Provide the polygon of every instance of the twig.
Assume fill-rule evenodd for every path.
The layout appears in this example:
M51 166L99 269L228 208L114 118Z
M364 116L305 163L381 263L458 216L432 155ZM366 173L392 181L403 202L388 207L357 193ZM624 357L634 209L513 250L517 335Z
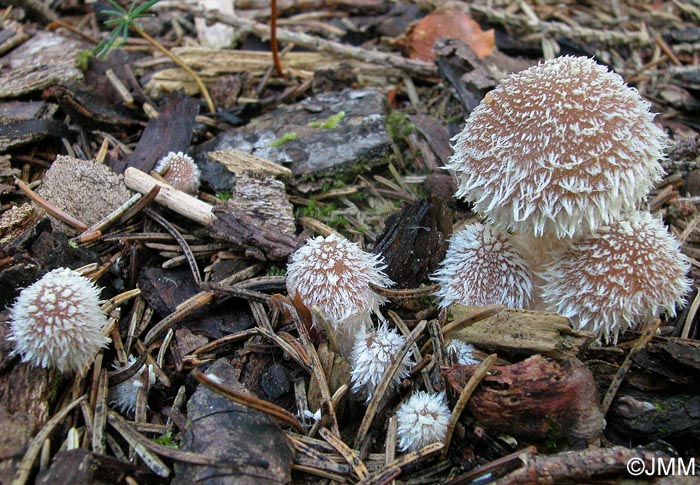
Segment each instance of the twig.
M656 320L646 325L641 335L635 344L631 349L614 377L606 394L601 405L601 410L604 417L606 415L616 394L633 362L632 361L633 356L638 352L643 349L655 334L661 324L661 320L657 318Z
M493 483L499 485L513 485L539 483L550 483L573 482L580 480L590 482L594 476L625 472L630 462L640 465L641 471L652 469L652 463L659 459L669 457L665 452L642 449L630 449L620 446L610 448L598 448L558 453L553 455L537 456L520 456L524 466Z
M391 66L421 77L432 77L437 75L437 70L434 63L430 63L420 60L404 58L395 54L370 50L326 40L306 34L283 29L277 29L277 39L283 42L292 42L298 46L322 52L329 52L342 57L348 57L367 62ZM202 17L209 21L214 21L233 26L243 33L252 33L263 38L270 37L270 28L266 25L252 20L237 16L223 13L217 10L209 10L187 6L178 6L181 10L189 12L198 17Z
M587 28L578 26L574 27L559 22L537 21L530 21L520 16L497 10L484 5L472 3L467 7L472 16L484 16L491 22L499 23L508 27L518 29L525 29L530 32L539 33L555 38L563 37L588 42L593 42L606 45L626 45L645 46L650 45L653 41L646 32L625 32Z
M471 377L461 392L456 404L453 409L448 426L446 435L443 441L445 445L441 454L445 460L452 436L458 420L469 399L476 388L494 365L497 359L497 354L492 354L484 360Z
M206 87L197 73L196 73L176 55L171 52L134 23L130 23L130 28L140 36L150 43L154 47L160 51L188 73L193 79L199 88L201 93L205 99L209 110L212 114L216 112L216 107Z
M281 77L286 78L286 75L284 74L280 59L277 38L277 19L278 13L277 4L277 0L271 0L270 27L270 40L274 66L276 70Z
M16 178L15 182L20 189L33 201L40 206L50 214L68 225L82 232L86 230L88 226L62 211L48 202L31 189L31 188L20 179Z

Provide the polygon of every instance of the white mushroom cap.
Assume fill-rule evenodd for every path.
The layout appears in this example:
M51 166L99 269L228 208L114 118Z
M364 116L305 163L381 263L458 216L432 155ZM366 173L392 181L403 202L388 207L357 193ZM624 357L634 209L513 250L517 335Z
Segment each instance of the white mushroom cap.
M403 451L414 451L434 442L443 440L446 436L451 414L445 398L445 393L430 393L423 391L416 391L397 408L398 433L398 448Z
M589 233L634 209L664 173L659 163L666 138L664 132L653 123L654 115L649 112L649 103L643 100L636 90L627 86L621 77L589 58L565 56L550 60L504 79L470 115L462 132L454 138L455 152L447 167L456 172L460 183L456 195L473 203L476 210L495 223L509 229L535 235L551 234L559 238Z
M607 342L616 342L620 333L641 323L645 323L664 313L674 315L676 306L682 304L691 287L691 281L686 275L690 268L689 259L680 252L680 243L669 234L661 220L646 212L637 212L608 226L602 227L593 235L574 241L567 250L556 255L555 260L540 275L545 282L542 287L542 296L549 309L569 318L574 327L595 332Z
M308 240L306 244L292 255L287 274L287 289L291 298L300 303L309 310L314 306L318 306L336 328L345 320L360 314L376 313L386 300L372 291L370 283L384 288L393 284L383 271L384 267L381 256L363 251L359 246L336 234L332 234L327 237L319 236Z
M19 354L24 362L29 362L37 367L56 368L62 372L79 371L91 363L96 352L111 341L102 332L108 320L100 308L100 289L90 280L79 273L67 268L58 268L47 273L39 280L23 290L18 297L10 311L11 324L11 332L8 338L16 343L13 354Z
M441 287L435 294L439 298L441 307L457 304L481 306L491 304L501 304L516 308L525 308L531 299L532 285L532 275L528 264L513 245L507 232L491 226L477 223L468 225L451 237L448 250L439 270L434 273L432 279Z

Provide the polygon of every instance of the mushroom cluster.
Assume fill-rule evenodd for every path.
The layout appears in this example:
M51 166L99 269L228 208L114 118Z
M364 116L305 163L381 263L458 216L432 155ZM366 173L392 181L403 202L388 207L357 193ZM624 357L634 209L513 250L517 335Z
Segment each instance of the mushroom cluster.
M690 290L689 261L658 218L638 210L651 189L664 174L660 162L666 142L664 131L655 125L647 102L617 74L589 58L566 56L552 59L504 79L470 115L462 132L455 137L455 151L447 167L457 175L459 186L455 196L466 199L487 222L503 231L497 235L470 226L453 236L447 258L433 278L442 286L437 295L445 306L454 303L477 305L497 303L526 308L530 302L567 316L577 328L593 330L606 342L615 342L620 333L663 313L672 314Z

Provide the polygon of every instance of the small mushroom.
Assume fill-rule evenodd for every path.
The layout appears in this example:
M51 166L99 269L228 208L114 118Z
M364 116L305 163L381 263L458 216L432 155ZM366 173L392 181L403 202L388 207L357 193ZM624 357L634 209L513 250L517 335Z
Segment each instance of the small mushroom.
M398 425L397 437L399 449L403 451L414 451L434 442L442 441L446 436L451 414L445 399L445 393L431 393L423 391L416 391L407 400L400 405L396 413Z
M189 194L195 194L199 191L201 174L200 170L192 158L181 152L170 152L155 164L154 171L160 173L166 181L176 189Z
M633 210L661 177L663 171L658 161L662 158L666 135L653 122L654 115L636 90L627 86L621 77L589 58L565 56L550 60L505 78L470 115L462 132L455 137L455 153L446 167L456 172L459 184L456 196L473 202L475 210L499 226L535 236L550 235L560 238L589 233Z
M636 212L598 230L590 236L580 238L572 242L566 250L556 254L553 260L539 276L543 279L542 296L549 309L569 318L574 327L595 332L605 341L615 343L620 333L653 319L664 313L674 316L676 305L683 304L691 286L691 281L686 275L690 268L689 259L680 252L680 243L669 234L661 220L646 212Z
M355 395L368 401L372 398L374 390L379 383L385 370L390 365L405 341L405 337L393 329L388 329L384 323L375 331L367 332L362 328L356 337L351 356L351 370L352 390ZM398 370L394 376L393 385L398 385L404 378L408 377L409 371L415 364L408 353L404 358Z
M91 363L97 351L111 341L102 332L108 320L100 308L100 289L90 280L79 273L67 268L58 268L47 273L39 280L23 290L10 310L10 334L8 338L15 343L14 355L20 355L23 361L44 368L57 368L60 372L80 371Z
M370 317L373 312L379 314L379 308L386 300L371 289L370 284L380 287L387 287L393 284L383 271L384 267L381 256L363 251L359 246L336 234L332 234L326 237L319 236L308 240L305 245L292 254L286 281L288 293L300 313L308 315L313 306L317 306L328 319L335 330L341 354L348 359L356 335L361 328L368 330L372 327ZM315 315L311 320L317 324Z
M441 287L435 294L440 300L440 306L445 307L452 304L475 305L501 304L511 307L522 308L527 306L531 298L532 286L532 275L528 264L513 245L507 232L484 224L477 223L466 226L451 238L448 250L439 270L431 278Z

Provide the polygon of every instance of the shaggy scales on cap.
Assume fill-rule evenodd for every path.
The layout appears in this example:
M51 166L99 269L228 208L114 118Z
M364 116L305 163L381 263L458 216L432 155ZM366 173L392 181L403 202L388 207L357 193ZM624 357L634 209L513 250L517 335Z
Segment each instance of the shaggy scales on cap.
M292 255L287 274L287 289L291 298L309 310L314 306L318 306L336 328L343 321L355 315L376 312L385 299L373 292L369 283L382 287L387 287L393 284L383 271L384 267L381 256L365 252L359 246L336 234L332 234L327 237L319 236L308 240L306 244Z
M691 281L686 275L690 268L689 259L680 252L680 243L668 233L662 221L647 212L637 212L609 226L601 227L594 235L574 241L566 251L559 253L540 275L545 282L542 287L542 296L549 309L569 318L576 328L594 331L607 342L616 342L620 333L641 323L645 323L664 313L674 315L676 305L682 304L691 287Z
M498 225L537 236L552 234L558 238L574 236L578 233L589 233L634 209L663 174L660 163L666 138L664 132L653 123L654 115L649 112L649 103L643 100L636 90L625 85L622 78L589 58L565 56L550 60L504 79L470 115L462 132L455 137L455 153L446 167L457 172L459 187L456 196L474 203L475 209Z
M457 304L482 306L492 304L501 304L515 308L523 308L530 302L532 287L532 275L527 263L511 243L509 234L499 229L481 223L464 226L464 229L452 236L446 256L439 269L431 278L441 287L435 294L439 298L441 307Z
M16 346L12 354L20 354L23 362L29 362L35 366L57 368L60 372L78 371L90 364L96 352L111 341L101 332L108 320L100 308L100 290L92 281L75 271L65 268L58 268L47 273L39 280L22 291L10 311L11 329L9 339L15 342Z
M201 171L191 157L181 152L170 152L158 161L154 167L155 171L162 174L163 178L176 189L191 194L196 194L200 186Z

